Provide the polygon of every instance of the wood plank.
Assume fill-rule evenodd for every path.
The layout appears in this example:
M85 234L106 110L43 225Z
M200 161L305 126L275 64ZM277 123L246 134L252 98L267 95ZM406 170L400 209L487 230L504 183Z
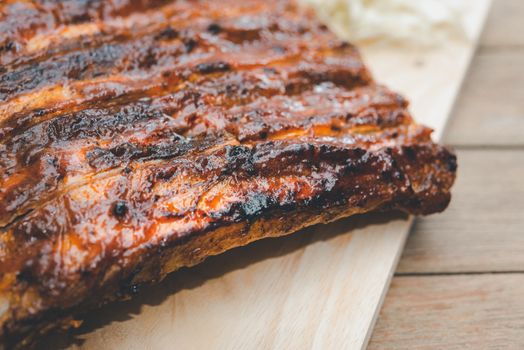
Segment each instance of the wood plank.
M423 273L520 270L524 269L524 215L523 184L518 180L524 178L523 150L459 150L459 177L454 190L454 198L449 210L441 215L417 220L398 269L400 273ZM524 275L483 275L416 277L395 277L387 297L368 349L466 349L524 349L524 339L522 335L524 305L522 298ZM515 47L524 43L521 33L524 2L517 0L495 0L481 44L483 48L480 57L475 58L448 130L446 140L455 144L478 145L486 144L505 145L521 145L524 126L524 115L522 106L523 61L522 51ZM500 169L504 169L502 181ZM495 46L501 51L492 51Z
M488 46L500 48L505 47L524 46L524 36L522 35L524 10L524 1L520 0L495 0L493 3L480 43L481 46Z
M418 122L431 127L435 130L433 137L440 140L448 118L443 118L442 115L449 116L465 75L465 70L469 65L474 54L483 24L490 6L490 1L463 0L454 4L460 7L462 13L467 14L464 19L464 28L468 39L462 40L448 40L446 44L430 48L426 47L395 45L374 45L361 48L365 58L374 74L380 82L408 97L411 103L410 108ZM465 51L463 45L469 41L472 45Z
M482 50L474 57L469 73L457 102L453 115L446 131L445 142L457 145L524 145L524 47L520 49L504 50ZM524 16L523 11L520 16Z
M377 350L414 349L423 350L446 349L450 350L477 349L524 349L524 274L503 274L491 275L476 275L416 277L396 277L393 281L369 345L368 350Z
M398 268L397 273L430 273L486 271L524 271L524 149L522 150L458 150L459 168L457 182L453 189L453 198L449 208L442 214L417 219L408 241Z
M370 299L375 305L382 296L384 275L390 271L383 266L395 266L397 262L386 260L399 258L389 253L392 245L397 245L403 236L407 218L375 215L348 219L329 225L317 226L293 236L262 241L211 259L199 266L176 273L164 283L131 302L114 305L90 316L83 330L95 332L78 337L87 341L81 347L91 349L110 349L114 348L133 349L237 349L252 348L269 349L340 348L341 344L359 348L370 334L369 319ZM378 264L367 264L372 259ZM348 324L356 328L349 331ZM119 319L114 320L114 315L120 315ZM349 229L353 234L346 234Z

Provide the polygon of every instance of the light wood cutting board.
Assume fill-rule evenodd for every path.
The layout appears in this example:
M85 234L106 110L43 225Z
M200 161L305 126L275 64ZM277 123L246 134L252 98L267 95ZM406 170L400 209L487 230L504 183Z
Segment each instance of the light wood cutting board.
M410 217L399 215L375 214L346 219L332 224L313 227L288 237L265 240L209 259L199 266L174 273L160 285L151 287L132 301L114 304L92 313L76 335L79 342L71 346L70 339L54 339L58 344L89 349L353 349L365 348L412 222ZM436 139L440 137L472 55L491 0L462 0L467 14L467 38L449 42L435 49L425 50L386 46L363 47L362 51L375 76L383 83L407 96L412 102L411 110L418 121L434 128Z

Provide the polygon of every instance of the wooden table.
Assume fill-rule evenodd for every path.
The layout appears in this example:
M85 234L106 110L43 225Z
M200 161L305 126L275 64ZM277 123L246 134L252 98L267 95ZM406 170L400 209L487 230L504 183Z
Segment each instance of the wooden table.
M444 142L455 147L459 160L459 171L452 202L446 213L416 220L415 224L382 309L368 348L373 349L524 349L524 34L524 0L495 0L477 52L448 126Z

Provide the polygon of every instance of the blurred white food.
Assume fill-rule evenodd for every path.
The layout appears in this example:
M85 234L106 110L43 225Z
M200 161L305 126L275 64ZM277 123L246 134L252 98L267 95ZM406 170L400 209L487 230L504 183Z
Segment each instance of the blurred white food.
M461 38L465 36L462 23L463 15L453 4L457 1L429 0L299 0L304 4L313 6L322 20L330 26L337 34L346 39L359 43L380 42L384 41L414 45L431 46L436 45L452 37Z

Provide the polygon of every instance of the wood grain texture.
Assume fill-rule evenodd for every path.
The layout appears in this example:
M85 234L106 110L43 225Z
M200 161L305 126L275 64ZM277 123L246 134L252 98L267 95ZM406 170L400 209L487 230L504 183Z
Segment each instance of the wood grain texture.
M450 208L441 215L416 220L397 272L417 275L395 277L381 313L368 349L524 349L523 324L524 302L522 298L524 281L524 202L523 197L524 189L523 144L524 117L522 100L524 39L521 34L524 15L524 2L517 0L495 0L480 45L480 51L474 59L445 136L447 142L467 146L458 150L459 174ZM485 274L491 271L522 271L523 273L499 274ZM437 274L448 273L458 274L465 272L474 274L448 276ZM438 275L423 276L429 273Z
M381 298L383 280L389 277L381 275L390 272L382 267L395 265L395 261L385 260L399 258L389 253L393 245L401 244L407 218L374 215L344 220L333 224L314 227L299 234L281 239L266 240L211 259L202 265L176 273L160 286L153 289L153 294L103 310L104 314L93 313L87 322L87 329L93 326L96 330L85 337L84 348L95 349L121 348L126 349L296 349L313 348L319 349L360 346L370 330L369 325L360 319L369 312L369 301ZM110 319L114 313L127 316L125 321L116 320L102 328L98 328L100 321ZM370 259L382 262L379 264L367 264ZM353 331L348 331L348 325L359 327ZM326 261L318 260L322 255ZM349 229L353 234L346 234Z
M524 26L523 18L524 14L524 2L520 0L494 0L484 31L479 44L481 48L473 60L465 83L457 102L456 107L446 132L445 141L457 145L483 145L509 146L524 145L524 85L524 37L522 33Z
M453 116L446 131L445 141L450 144L459 145L524 145L524 47L509 50L497 49L481 50L474 58L467 78L456 105Z
M113 305L90 315L87 324L74 335L80 342L72 346L86 349L141 348L170 349L209 349L277 348L294 349L313 348L317 349L332 348L361 349L365 347L411 224L412 219L404 217L379 216L354 218L325 226L319 226L287 238L261 242L209 260L201 266L176 273L165 283L151 289L132 302ZM490 1L471 0L462 2L468 9L470 16L468 23L471 39L426 52L416 52L395 47L367 48L363 51L374 72L385 83L393 82L392 87L409 95L417 121L434 126L440 135L472 55ZM63 345L70 345L71 338L52 340ZM445 75L450 64L454 65L452 74Z
M502 271L523 271L524 221L523 183L524 169L522 165L524 158L523 140L524 116L522 105L523 57L521 29L524 3L518 0L495 0L482 38L480 51L474 59L445 136L446 140L457 145L474 146L476 148L459 148L458 154L460 167L453 200L449 209L441 215L416 220L397 273L417 274L414 277L395 277L368 349L522 349L524 344L522 317L524 306L521 298L524 273L508 274L473 274L454 276L423 276L427 274ZM492 146L511 147L506 149Z
M408 241L398 268L397 273L439 273L462 272L503 271L524 270L524 181L524 150L458 150L458 157L460 166L450 206L443 214L417 219Z
M524 8L524 2L521 0L495 0L489 15L480 43L481 47L487 46L501 48L524 45L524 37L521 32L524 28L523 20Z
M448 40L445 45L441 44L435 47L385 47L378 45L363 48L364 57L367 61L378 81L409 97L411 109L417 121L431 127L435 130L434 136L437 140L442 138L448 118L442 115L449 116L457 96L467 69L475 52L483 25L492 1L472 1L466 0L455 3L465 15L464 20L465 38Z
M521 332L524 328L524 304L521 299L524 292L524 274L505 274L491 275L475 275L416 277L395 277L369 345L368 350L424 349L461 349L524 349L524 338Z

